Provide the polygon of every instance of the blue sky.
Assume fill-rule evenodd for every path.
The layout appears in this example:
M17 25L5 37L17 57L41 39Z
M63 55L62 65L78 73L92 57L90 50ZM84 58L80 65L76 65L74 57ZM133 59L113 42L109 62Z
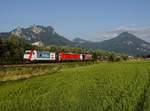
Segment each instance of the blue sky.
M94 33L113 29L122 26L134 25L139 26L150 26L150 0L0 0L0 32L9 31L19 26L22 27L27 27L33 24L46 25L46 26L50 25L54 27L56 31L57 32L65 36L70 39L78 37L84 38L88 38Z

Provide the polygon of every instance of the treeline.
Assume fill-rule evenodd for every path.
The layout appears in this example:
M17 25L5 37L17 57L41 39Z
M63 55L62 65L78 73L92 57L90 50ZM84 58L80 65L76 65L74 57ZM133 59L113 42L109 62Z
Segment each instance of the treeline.
M110 61L115 62L124 60L128 60L129 59L128 55L125 54L112 52L100 50L98 49L96 50L94 50L93 53L93 58L98 61Z
M150 54L146 55L140 56L137 56L137 58L147 59L150 59Z
M93 56L93 60L100 61L116 61L127 60L128 58L128 56L124 54L122 54L111 52L100 50L85 49L81 48L66 46L51 45L47 47L36 47L31 45L23 39L19 37L12 35L7 39L4 39L0 38L0 64L9 64L22 63L23 61L23 55L25 50L29 50L33 49L38 50L46 50L52 52L58 52L56 53L62 52L83 53L91 53Z
M7 39L4 39L0 38L0 64L9 64L18 63L22 63L24 51L27 49L32 49L30 48L34 47L29 44L24 40L16 36L13 35L11 36Z

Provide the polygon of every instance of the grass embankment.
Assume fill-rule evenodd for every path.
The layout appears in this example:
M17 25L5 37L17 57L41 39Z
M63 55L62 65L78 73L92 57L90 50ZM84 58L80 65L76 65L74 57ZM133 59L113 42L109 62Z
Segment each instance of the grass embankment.
M83 66L91 64L93 64L93 62L87 61L89 62L84 63L86 62L81 62L59 63L43 64L34 64L18 65L11 65L0 67L0 82L4 82L8 81L17 80L29 78L35 76L43 75L49 73L49 74L51 73L52 74L60 71L65 68L69 68L74 67Z
M143 62L129 62L107 63L103 63L86 66L73 68L66 68L61 71L51 75L51 72L47 72L47 75L29 79L22 81L18 81L11 83L0 84L0 107L1 111L106 111L110 110L117 111L125 111L142 110L149 109L148 103L150 103L148 99L149 95L149 84L150 80L149 76L150 72L150 62L146 62L142 61Z

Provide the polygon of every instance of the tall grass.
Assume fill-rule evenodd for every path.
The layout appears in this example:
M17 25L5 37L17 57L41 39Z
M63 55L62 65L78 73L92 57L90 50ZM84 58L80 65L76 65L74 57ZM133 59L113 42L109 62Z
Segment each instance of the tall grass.
M43 75L49 73L53 74L54 73L60 71L65 68L77 67L79 66L92 64L94 64L90 61L86 62L74 62L64 63L60 63L44 64L31 64L23 66L22 65L20 66L15 66L17 65L14 66L0 67L0 82L10 81L11 80L15 80L29 78L35 76Z
M66 68L61 71L57 72L54 74L49 74L52 72L47 71L47 75L29 79L22 81L18 81L11 83L0 84L0 107L1 111L60 111L117 111L131 111L140 109L144 110L145 106L141 104L143 102L143 98L146 94L149 97L148 91L144 91L149 89L148 85L149 83L149 74L150 62L146 62L142 61L143 62L129 62L107 63L103 63L85 66L72 68ZM144 101L145 105L149 103L148 99Z

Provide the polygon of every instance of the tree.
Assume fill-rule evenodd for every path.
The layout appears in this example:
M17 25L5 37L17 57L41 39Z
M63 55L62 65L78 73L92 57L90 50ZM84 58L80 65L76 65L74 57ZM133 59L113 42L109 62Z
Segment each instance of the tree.
M3 41L0 37L0 64L2 62L3 58L2 59L3 55L2 57L3 53Z
M24 40L16 36L12 35L7 39L9 40L4 40L0 39L0 64L4 64L15 63L20 63L22 61L24 52L26 49L32 49L32 46L29 44Z

